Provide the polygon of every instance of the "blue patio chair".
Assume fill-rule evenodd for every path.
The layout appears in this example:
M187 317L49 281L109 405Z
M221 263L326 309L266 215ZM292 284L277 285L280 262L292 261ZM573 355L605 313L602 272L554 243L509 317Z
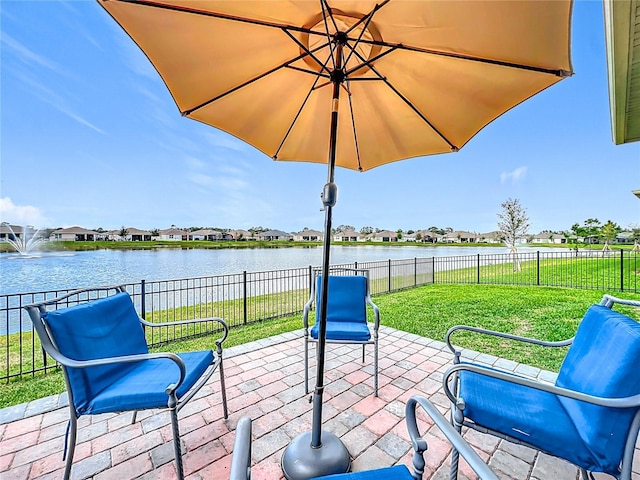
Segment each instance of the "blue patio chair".
M362 362L365 362L365 346L371 344L374 351L374 395L378 397L378 333L380 322L380 315L379 310L370 297L368 270L340 268L334 268L330 270L328 288L326 344L362 344ZM318 326L321 283L321 271L315 271L310 297L303 310L305 361L305 393L309 393L308 379L309 365L309 343L318 344ZM316 322L310 329L309 314L315 301L316 307ZM367 322L367 305L372 306L374 315L372 329Z
M173 434L176 467L179 479L183 479L183 471L177 413L197 392L215 371L219 369L224 417L228 416L222 360L222 344L228 333L227 325L220 318L213 318L162 323L151 323L139 318L130 297L123 287L102 287L93 289L80 289L54 299L25 306L45 351L62 366L69 399L70 415L63 454L66 458L64 478L70 477L76 443L77 421L80 416L114 412L133 411L133 424L138 410L165 408L170 411ZM144 329L180 326L205 320L223 334L216 342L216 351L209 350L183 353L149 353Z
M421 436L418 425L416 414L417 407L421 406L455 448L465 459L481 480L498 480L497 476L493 473L480 457L460 435L436 407L425 397L415 395L408 400L405 410L407 426L414 452L412 460L412 474L405 465L399 465L372 470L330 475L321 478L335 480L422 480L425 468L424 452L428 450L428 444ZM229 480L251 480L251 418L243 417L238 422L235 434L235 438Z
M453 405L453 423L459 429L465 426L529 447L566 460L579 468L584 479L594 478L592 472L602 472L624 480L630 480L635 446L640 426L640 376L637 369L640 364L640 323L613 309L614 303L640 307L640 301L625 300L605 295L599 305L590 306L580 323L574 337L565 341L547 342L465 326L457 326L450 329L445 338L454 355L454 365L446 372L443 380L446 393ZM451 344L452 334L464 330L532 344L551 347L570 346L560 369L554 385L477 364L461 362L461 352ZM450 478L456 478L457 473L453 467Z

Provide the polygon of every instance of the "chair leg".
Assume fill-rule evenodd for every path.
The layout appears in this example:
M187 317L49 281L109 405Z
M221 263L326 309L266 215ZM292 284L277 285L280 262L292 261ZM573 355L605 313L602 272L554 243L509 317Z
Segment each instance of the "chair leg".
M176 464L176 468L178 480L184 480L184 475L181 449L177 410L174 406L170 411L172 426L175 460Z
M304 365L305 375L304 379L305 391L305 395L309 393L308 382L308 370L309 366L308 353L308 340L305 336L304 343Z
M374 344L374 396L378 398L378 347L377 338Z
M223 361L221 357L219 368L220 379L221 389L223 408L223 414L225 419L229 418L228 417L228 412L225 380L223 368Z
M135 424L137 417L137 410L134 410L132 415L132 419L131 423L132 425Z
M365 361L365 344L363 344L362 347L362 363L366 362Z
M77 418L74 411L71 409L69 423L68 425L67 436L65 440L65 453L66 459L64 476L64 480L69 480L74 456L77 436Z
M462 410L459 409L457 405L452 405L451 421L457 432L461 435L462 429L462 424L464 417ZM459 453L454 447L452 450L452 455L450 475L450 480L457 480L458 476L459 460Z

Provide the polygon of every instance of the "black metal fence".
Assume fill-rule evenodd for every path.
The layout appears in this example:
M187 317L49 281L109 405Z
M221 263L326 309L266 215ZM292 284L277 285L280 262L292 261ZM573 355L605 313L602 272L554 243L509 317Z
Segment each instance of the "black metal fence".
M623 250L612 252L566 252L460 256L418 258L344 264L335 267L368 269L372 295L433 283L469 283L552 286L597 289L611 291L640 292L640 254ZM211 317L222 317L231 328L256 322L300 313L309 296L314 266L300 268L183 279L133 283L125 285L142 317L152 322L200 319ZM23 305L54 298L71 290L57 290L0 296L0 351L3 357L0 363L0 380L7 381L55 368L55 364L43 354L37 336L32 333L30 321ZM203 329L175 328L148 335L149 345L155 345L199 334Z

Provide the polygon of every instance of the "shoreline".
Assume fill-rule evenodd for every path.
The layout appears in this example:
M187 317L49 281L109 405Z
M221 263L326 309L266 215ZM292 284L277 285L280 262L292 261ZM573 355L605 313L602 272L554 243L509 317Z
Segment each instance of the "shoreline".
M323 246L323 242L267 241L235 241L231 240L217 241L191 240L187 241L57 241L41 243L31 252L55 252L103 250L107 249L120 250L149 250L170 248L175 249L225 249L280 248L314 248ZM335 241L332 245L348 246L415 247L503 247L503 243L477 243L473 242L459 243L402 242L345 242ZM557 248L576 249L576 244L535 243L537 244L520 244L519 247L536 248ZM577 247L581 250L587 250L591 251L602 250L604 244L584 244ZM16 253L12 246L7 243L0 242L0 253ZM613 250L628 249L633 249L633 244L615 244L609 247Z

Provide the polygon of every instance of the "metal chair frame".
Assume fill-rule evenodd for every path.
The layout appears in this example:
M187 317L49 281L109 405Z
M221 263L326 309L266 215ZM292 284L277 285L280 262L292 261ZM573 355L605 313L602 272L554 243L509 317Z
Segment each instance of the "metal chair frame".
M380 319L380 312L378 307L372 300L370 296L370 287L369 270L365 269L355 269L339 267L330 268L330 273L338 273L342 276L356 275L363 275L366 279L366 292L365 303L372 307L374 314L373 331L371 331L371 339L366 341L334 340L326 338L326 344L362 344L362 362L365 363L365 349L366 345L374 345L374 395L378 397L378 346ZM315 269L312 280L309 299L303 308L304 339L305 361L305 394L309 394L309 344L312 343L316 345L316 351L318 346L318 340L310 336L309 314L316 300L316 289L317 279L322 273L320 269Z
M414 451L412 458L412 476L414 480L422 480L426 465L424 454L428 449L428 444L421 436L417 420L417 410L418 406L422 407L428 415L443 433L453 446L463 457L481 480L498 480L497 476L492 472L475 450L468 444L431 401L422 396L414 395L407 402L405 409L405 418L408 431ZM251 480L251 429L252 423L250 417L242 417L237 424L229 480ZM386 479L385 473L390 468L381 468L370 472L367 478ZM364 472L345 474L344 477L356 476ZM327 479L334 477L330 475ZM343 475L338 476L342 479Z
M69 304L83 303L98 299L90 297L92 293L107 292L112 290L116 292L126 292L124 285L78 289L56 298L24 306L28 313L41 342L43 350L59 364L61 365L68 394L70 417L65 440L63 460L66 456L64 479L70 478L77 437L77 423L80 416L74 405L74 397L67 371L68 368L81 368L118 363L126 363L165 358L175 362L180 371L180 378L178 382L167 386L168 401L166 407L170 411L177 473L180 480L184 478L177 413L205 384L215 371L219 369L224 419L228 418L228 413L222 355L222 345L228 334L228 327L222 319L215 317L203 319L157 323L151 323L139 317L140 322L146 328L156 328L206 322L217 323L222 329L222 338L215 340L216 350L213 362L189 391L178 400L176 391L183 382L186 374L186 367L182 359L173 353L153 353L103 358L85 361L79 361L69 358L61 353L51 335L44 318L48 307L62 303ZM132 424L136 421L137 411L133 411ZM80 295L85 295L87 299L81 300ZM75 296L77 301L69 301Z
M452 344L451 338L456 331L466 331L547 347L567 347L573 344L575 336L566 340L549 342L470 326L460 325L450 328L446 335L446 344L454 355L454 365L445 372L443 379L444 390L452 405L451 421L459 433L463 426L521 445L555 456L554 452L546 451L519 439L477 424L465 418L463 412L465 408L464 400L458 398L459 371L468 371L538 390L600 406L615 408L634 408L639 409L633 418L625 444L618 480L631 480L634 450L640 429L640 394L623 398L603 398L571 390L481 365L461 362L461 350ZM608 295L604 295L599 305L612 309L615 304L627 305L640 308L640 301L621 299ZM455 480L457 476L458 458L454 449L450 478ZM594 474L578 466L584 480L595 480Z

